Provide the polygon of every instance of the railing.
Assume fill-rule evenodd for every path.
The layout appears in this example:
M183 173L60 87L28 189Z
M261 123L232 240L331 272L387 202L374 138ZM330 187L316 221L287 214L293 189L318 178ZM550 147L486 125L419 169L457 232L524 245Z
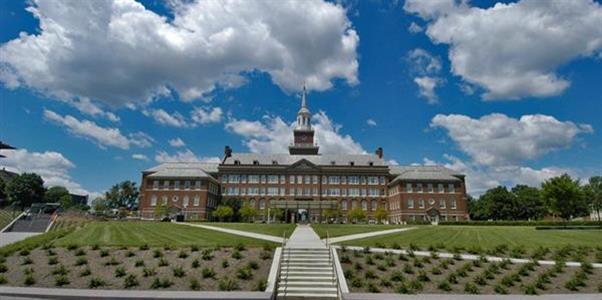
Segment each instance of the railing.
M282 264L283 258L285 254L285 248L287 240L286 236L286 232L283 232L283 236L281 246L281 254L279 258L278 265L278 270L275 282L275 286L274 299L278 298L277 297L280 284L280 279L282 276ZM286 298L286 292L288 276L288 263L287 266L285 284L285 290L284 294Z
M328 250L329 256L329 263L332 267L333 271L332 273L333 275L332 282L335 284L337 293L337 299L341 299L341 294L339 282L338 277L338 272L337 267L334 261L334 258L332 253L333 249L331 249L329 233L327 230L326 235L326 245Z

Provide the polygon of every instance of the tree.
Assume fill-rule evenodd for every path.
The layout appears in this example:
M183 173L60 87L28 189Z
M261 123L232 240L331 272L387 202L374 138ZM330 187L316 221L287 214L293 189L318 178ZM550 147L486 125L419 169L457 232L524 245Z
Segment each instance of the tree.
M516 196L518 207L516 214L517 214L517 219L528 220L534 220L543 218L547 212L546 206L541 195L541 191L537 188L524 185L517 185L512 189L512 193Z
M20 206L23 209L30 206L33 203L43 202L44 198L45 189L43 185L45 183L40 176L34 173L24 173L13 178L6 187L6 193L10 202Z
M268 216L268 210L269 212L269 217L273 219L275 221L280 221L282 218L284 214L284 210L279 208L271 208L269 209L265 209L264 211L264 215L266 218L267 220Z
M45 202L50 203L60 203L62 208L67 209L73 205L70 193L65 187L61 186L54 186L50 188L45 192Z
M361 209L362 208L357 207L355 208L354 208L348 212L348 218L354 223L360 222L364 220L366 216L365 212Z
M6 185L5 181L0 177L0 199L6 199L6 195L5 191Z
M517 220L518 206L516 196L510 192L503 186L499 186L489 190L481 196L479 201L484 201L485 208L488 218L496 220Z
M602 222L602 176L594 176L590 178L588 184L585 185L584 190L586 197L588 203L591 208L591 211L597 215L597 219Z
M94 210L97 213L104 213L108 208L107 201L104 197L100 196L96 198L92 202Z
M328 223L332 223L332 220L335 220L339 218L341 214L341 211L339 207L335 208L328 208L323 210L322 213L322 217L326 219Z
M166 205L164 205L163 201L158 201L156 204L154 211L154 213L155 217L159 219L162 218L166 216L168 212L168 209Z
M580 186L579 180L574 180L567 174L563 174L563 175L551 178L545 181L542 185L542 192L544 199L549 206L552 212L557 215L566 220L577 217L587 215L589 211L588 204L585 198L583 191Z
M240 210L242 206L242 201L238 199L227 199L224 204L224 205L229 206L232 210L232 214L231 219L234 223L235 222L239 221L240 217Z
M248 222L252 222L257 215L258 213L256 209L247 204L244 204L242 208L240 210L240 214L243 219Z
M233 211L232 207L224 205L221 205L217 207L213 213L213 216L217 217L220 221L225 221L231 218L232 217L234 212Z
M374 215L377 222L380 223L387 219L388 217L388 212L382 207L378 207Z
M136 209L139 195L139 191L137 187L136 188L136 183L128 180L114 185L105 193L105 197L108 202L108 206L111 208L119 208Z

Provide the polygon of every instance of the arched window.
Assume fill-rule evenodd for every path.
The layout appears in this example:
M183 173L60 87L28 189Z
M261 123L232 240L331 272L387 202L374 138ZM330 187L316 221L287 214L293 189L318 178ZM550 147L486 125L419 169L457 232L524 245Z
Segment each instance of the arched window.
M253 208L257 207L256 206L256 202L255 199L250 199L249 202L249 206Z
M189 196L185 195L187 196L184 196L183 201L183 206L186 207L189 205Z
M341 203L341 208L342 210L346 210L348 209L347 204L347 200L342 200Z
M374 211L377 209L377 202L376 200L372 200L371 203L371 210Z
M259 209L265 209L265 201L264 199L260 199L259 202Z
M368 209L367 206L368 204L366 200L362 200L361 203L362 210L366 211Z
M151 198L151 206L156 206L157 202L157 197L156 195L152 195Z

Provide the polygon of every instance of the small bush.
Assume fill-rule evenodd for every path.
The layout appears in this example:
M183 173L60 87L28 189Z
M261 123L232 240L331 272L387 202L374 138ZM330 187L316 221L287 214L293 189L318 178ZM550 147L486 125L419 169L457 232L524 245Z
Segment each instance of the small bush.
M70 272L69 271L64 265L60 264L58 267L54 268L51 272L52 275L66 275Z
M411 281L410 280L409 285L410 289L414 292L417 292L422 290L423 289L423 285L421 281L415 279Z
M265 291L267 287L267 280L265 279L261 279L257 281L254 288L255 291Z
M82 256L86 255L86 251L83 249L79 249L75 252L75 256Z
M1 263L0 264L0 273L4 273L8 271L8 267L5 264Z
M243 243L237 243L234 248L235 249L239 251L245 251L246 249Z
M224 258L221 263L222 267L223 269L224 267L224 269L229 267L229 263L228 259Z
M19 254L21 256L26 256L30 255L30 250L26 249L24 249L20 251Z
M500 294L504 294L502 295L508 294L508 292L506 288L502 285L498 285L500 284L496 285L495 284L494 291L495 293Z
M137 259L139 260L136 260L134 265L136 266L134 267L141 267L145 266L145 264L144 260L141 259Z
M149 250L149 246L148 244L144 244L140 246L139 249L140 250L144 251L145 250Z
M124 279L124 285L123 283L124 288L131 288L139 285L139 283L136 275L132 274L128 274Z
M88 264L88 263L87 259L83 257L80 257L76 260L75 265L75 266L79 266Z
M178 253L178 257L182 259L186 259L189 256L187 252L183 250L182 250Z
M363 286L363 280L362 280L359 278L354 278L351 282L351 284L353 287L360 288Z
M80 277L85 277L91 275L91 269L88 267L86 267L86 268L82 270L79 274Z
M91 250L97 250L101 247L97 244L95 244L91 246Z
M487 283L487 282L484 276L480 275L478 275L474 277L473 282L479 285L486 285Z
M411 265L407 264L404 264L403 271L404 273L409 274L414 274L414 270Z
M391 247L391 248L396 249L401 249L401 247L399 243L398 242L394 242Z
M447 281L443 281L439 283L437 287L439 289L448 292L452 290L452 288L449 282Z
M150 268L144 267L142 271L143 272L143 276L146 277L155 276L156 274L156 270L154 268Z
M21 265L29 265L33 263L33 261L31 257L27 256L23 258Z
M100 257L105 257L109 255L109 251L106 249L101 249L99 253Z
M424 266L421 260L416 258L415 258L413 262L413 265L418 268L422 268Z
M28 268L23 269L23 274L26 275L32 275L34 273L34 269L30 267Z
M255 270L259 269L259 264L255 261L249 261L247 265L248 268L251 269Z
M350 257L346 255L342 255L341 257L340 255L340 262L346 264L350 264L351 262L351 261Z
M462 256L458 253L456 253L453 255L453 259L459 261L463 260Z
M53 256L49 258L48 261L48 265L54 265L58 264L58 258L55 256Z
M365 279L367 279L368 280L377 278L375 274L372 270L366 270L365 274L363 275L365 275Z
M392 285L391 281L385 278L383 278L382 280L381 278L380 284L379 282L380 286L385 287L387 288L392 286Z
M272 253L269 251L267 251L263 250L260 254L260 258L263 260L267 260L272 258Z
M67 249L71 251L74 250L78 249L78 246L75 244L69 244L68 246L67 244Z
M375 263L371 255L367 255L365 258L365 263L368 265L374 265Z
M208 261L212 260L213 258L212 250L210 249L204 249L202 253L202 259Z
M398 256L398 260L403 261L408 261L408 260L407 256L402 253L401 252Z
M450 273L448 276L447 274L446 281L452 284L457 284L458 282L458 280L455 274L454 273Z
M442 272L438 267L434 267L431 269L431 273L434 275L438 275L442 274Z
M92 278L88 281L88 288L95 289L93 288L103 287L107 285L105 281L101 278L96 277Z
M390 280L396 282L401 282L405 280L405 278L402 272L398 271L393 271L393 273L391 275Z
M105 266L112 266L119 265L120 263L116 258L112 256L109 260L104 263Z
M32 274L27 274L24 278L24 282L23 282L25 286L30 286L36 283L36 281Z
M430 281L430 279L427 274L424 270L420 270L418 274L417 279L422 282L426 282Z
M67 276L65 275L57 275L59 276L55 276L55 286L60 287L64 286L69 284L70 282Z
M166 278L162 279L158 278L155 278L152 283L151 286L152 289L167 288L169 288L172 284L173 286L173 282Z
M593 265L591 263L584 261L582 262L581 263L581 270L587 274L592 274L593 272Z
M377 269L381 271L385 271L387 270L387 266L383 264L379 264L377 267Z
M7 280L5 276L4 275L0 275L0 285L3 284L7 283Z
M477 286L473 283L469 282L467 282L464 287L464 291L467 293L472 294L479 294L479 290Z
M185 272L182 266L177 266L172 269L173 275L174 276L178 278L184 277L185 276Z
M134 257L135 255L135 254L132 250L128 250L125 255L127 257Z
M368 282L367 287L368 292L373 293L380 293L380 289L379 289L374 282Z
M349 269L344 271L344 276L347 280L348 281L349 281L355 277L355 274L353 270Z
M158 266L161 267L168 266L169 264L168 260L162 257L161 257L158 263Z
M122 277L126 275L126 272L124 267L122 266L115 268L115 277Z
M56 254L56 253L53 249L49 249L46 251L48 257L49 256L55 256Z
M241 253L239 250L235 249L232 253L231 257L237 260L239 260L243 258L242 254Z
M153 256L154 258L158 258L163 257L163 252L159 249L155 249L153 252Z
M189 282L189 288L192 290L199 291L201 287L200 282L195 278L191 278Z
M221 279L218 284L218 289L221 291L230 291L239 289L239 287L238 282L234 279L228 278L230 277L226 277L222 279Z
M361 263L357 262L354 264L354 269L360 271L358 270L362 270L363 269L363 265Z
M537 289L534 284L527 284L529 285L524 285L523 288L524 293L528 295L536 295L538 294Z
M404 282L402 282L395 288L395 292L397 293L404 294L409 294L413 293L412 289Z
M214 279L216 274L213 268L204 268L203 270L202 268L201 274L203 278L210 278Z

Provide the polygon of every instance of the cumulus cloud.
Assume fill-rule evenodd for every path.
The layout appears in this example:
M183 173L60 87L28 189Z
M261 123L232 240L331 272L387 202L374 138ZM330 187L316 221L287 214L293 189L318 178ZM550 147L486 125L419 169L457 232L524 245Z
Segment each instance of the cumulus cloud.
M65 157L60 153L52 151L38 152L30 152L26 149L19 149L15 150L0 150L1 153L6 157L0 160L0 166L8 170L19 173L26 172L35 172L43 178L46 187L59 186L65 186L71 193L83 195L89 195L93 196L99 193L91 193L85 189L78 183L74 181L69 174L69 170L75 168L75 164Z
M221 108L217 107L210 109L206 109L198 107L191 112L191 117L193 121L199 124L219 123L222 119L222 115L223 113Z
M143 109L143 114L154 119L157 123L168 126L180 128L189 127L190 123L178 112L170 113L162 109Z
M102 127L91 121L87 120L79 120L72 116L68 115L63 116L46 109L44 111L44 118L47 120L57 124L66 128L68 132L76 136L88 139L98 144L101 148L112 147L123 149L129 149L132 144L139 147L149 147L153 141L151 137L144 133L140 132L130 134L127 137L122 134L118 128Z
M494 113L475 119L468 116L452 114L448 115L438 114L432 120L430 126L434 128L443 128L447 130L449 136L459 147L462 151L466 153L477 163L481 165L492 166L512 165L522 161L534 159L552 151L570 147L578 134L593 132L593 128L586 124L578 124L568 121L560 121L551 116L541 115L524 115L518 120L499 113Z
M146 155L142 154L135 153L137 154L132 154L132 158L136 160L146 161L150 160L149 159Z
M102 102L114 107L145 103L157 97L175 92L185 101L204 97L216 88L233 88L244 84L248 73L257 71L268 73L273 82L285 91L298 91L304 81L310 90L325 90L330 88L335 80L342 79L352 86L358 83L358 69L357 50L359 38L342 6L322 0L294 1L246 1L242 0L216 1L173 1L170 13L174 17L169 19L153 12L134 0L92 1L67 1L33 0L27 9L39 22L39 30L32 34L23 33L0 46L0 79L7 88L27 87L65 101L88 99Z
M366 123L370 126L375 127L373 126L377 126L376 120L375 122L373 119L367 119Z
M409 32L412 33L418 33L423 31L424 29L423 27L414 22L412 22L408 28Z
M554 1L525 0L508 4L498 3L487 9L469 6L468 1L441 0L431 1L407 0L404 6L405 11L416 15L429 22L426 33L435 44L448 44L452 72L467 82L485 89L483 96L485 100L510 99L520 99L526 97L547 97L561 94L570 84L569 80L558 76L555 71L561 66L580 57L594 57L602 52L602 5L591 0Z
M181 138L177 137L179 138L172 139L168 141L169 143L172 147L184 147L186 145L184 141Z
M426 99L428 104L434 104L438 102L438 97L435 90L437 87L442 85L444 81L436 75L441 71L442 66L440 57L431 55L428 51L420 48L416 48L408 52L408 59L411 65L411 72L416 75L414 82L418 85L420 97L421 96Z
M415 77L414 82L418 85L419 89L419 94L426 99L428 104L434 104L438 103L438 96L435 90L440 84L441 80L435 77L423 76L421 77Z
M293 134L294 122L288 123L278 116L265 116L262 121L237 120L235 119L228 121L225 126L227 130L241 136L245 139L244 143L252 153L288 153L288 146L292 144L293 140ZM349 135L340 133L341 125L333 123L331 119L322 111L313 115L315 136L314 140L320 147L320 153L325 154L338 154L342 153L355 154L366 153L362 146Z
M207 162L218 163L222 160L218 157L199 157L193 153L190 149L186 149L183 151L178 151L173 154L169 154L164 151L159 151L155 156L155 161L159 163L172 162Z

